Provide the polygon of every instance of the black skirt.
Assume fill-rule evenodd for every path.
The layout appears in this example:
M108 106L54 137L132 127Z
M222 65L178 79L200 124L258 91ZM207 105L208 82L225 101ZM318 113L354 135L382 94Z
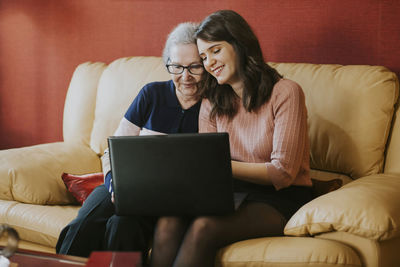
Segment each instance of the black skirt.
M270 205L280 212L288 221L298 209L308 202L312 200L313 196L311 187L301 186L292 186L278 190L277 190L271 185L259 185L238 180L235 180L234 185L234 192L244 192L248 194L244 202L261 202L266 203Z

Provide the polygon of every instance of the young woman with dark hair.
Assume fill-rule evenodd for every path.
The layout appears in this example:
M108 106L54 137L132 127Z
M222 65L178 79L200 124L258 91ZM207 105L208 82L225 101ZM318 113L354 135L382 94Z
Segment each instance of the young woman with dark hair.
M235 194L241 196L239 208L232 214L224 216L205 216L193 218L163 217L158 220L153 243L152 266L213 266L218 249L231 243L252 238L282 235L285 224L298 209L312 198L311 181L309 174L309 143L307 131L307 113L303 91L297 83L283 78L277 71L266 64L257 38L248 23L236 12L228 10L214 12L204 19L196 33L198 49L205 68L209 75L204 79L206 92L201 106L199 118L199 132L229 132Z

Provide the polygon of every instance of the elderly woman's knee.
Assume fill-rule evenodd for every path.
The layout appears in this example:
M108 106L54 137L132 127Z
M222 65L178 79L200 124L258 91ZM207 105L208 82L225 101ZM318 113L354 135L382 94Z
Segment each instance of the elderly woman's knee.
M136 230L140 228L140 223L136 217L119 216L115 215L110 218L107 222L106 228L110 230L112 229L116 231L132 231Z

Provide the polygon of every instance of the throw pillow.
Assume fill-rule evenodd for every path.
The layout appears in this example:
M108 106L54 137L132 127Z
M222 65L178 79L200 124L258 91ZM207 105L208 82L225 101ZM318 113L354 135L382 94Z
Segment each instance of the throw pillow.
M82 205L85 200L94 189L94 188L103 183L104 176L102 172L95 173L80 175L76 175L65 173L62 174L62 179L68 190L81 205Z
M285 235L302 236L312 236L329 232L346 232L373 240L387 240L400 237L400 219L398 205L400 202L400 180L398 175L380 174L366 176L368 177L359 178L328 194L323 195L307 203L298 210L290 219L286 225L284 231Z

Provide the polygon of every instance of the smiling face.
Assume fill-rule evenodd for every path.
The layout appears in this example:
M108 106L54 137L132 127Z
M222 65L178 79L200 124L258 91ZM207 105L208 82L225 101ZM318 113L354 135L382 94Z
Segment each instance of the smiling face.
M208 72L216 78L219 84L229 84L237 93L242 87L242 82L239 77L237 67L237 58L236 53L232 45L225 41L211 41L211 42L199 39L197 41L198 50L204 66L207 72Z
M179 74L171 74L171 77L175 86L178 99L181 103L187 101L196 101L197 84L201 79L203 75L196 75L189 73L188 69L184 69L183 73ZM196 65L202 64L201 59L198 54L197 46L194 44L179 44L171 47L168 64L173 64L185 66Z

